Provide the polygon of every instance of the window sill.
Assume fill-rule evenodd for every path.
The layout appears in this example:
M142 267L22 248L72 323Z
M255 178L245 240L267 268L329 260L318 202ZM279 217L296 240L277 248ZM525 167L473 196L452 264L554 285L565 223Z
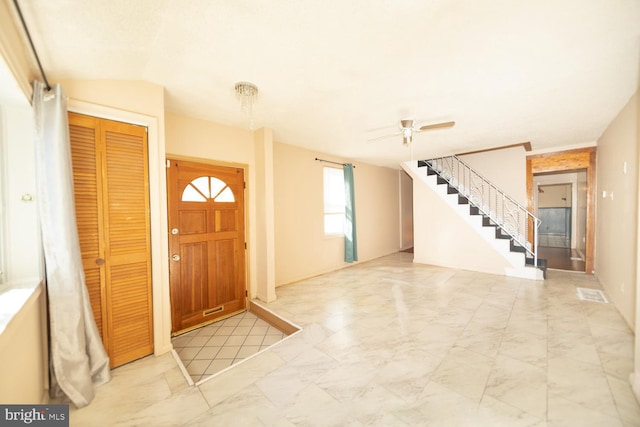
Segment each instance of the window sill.
M7 288L0 293L0 335L2 334L11 321L30 300L39 296L42 288L41 284L43 280L37 279L33 279L15 283L9 284Z

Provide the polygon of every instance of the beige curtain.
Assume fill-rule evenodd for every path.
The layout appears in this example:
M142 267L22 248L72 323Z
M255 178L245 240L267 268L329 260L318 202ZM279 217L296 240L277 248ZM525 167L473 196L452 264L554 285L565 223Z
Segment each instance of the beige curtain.
M49 316L51 395L56 398L64 395L79 408L88 405L94 397L94 387L110 380L109 362L93 317L83 272L75 214L73 179L66 99L62 86L56 85L48 92L42 83L34 82L33 105L36 130L37 200L40 218L46 270Z

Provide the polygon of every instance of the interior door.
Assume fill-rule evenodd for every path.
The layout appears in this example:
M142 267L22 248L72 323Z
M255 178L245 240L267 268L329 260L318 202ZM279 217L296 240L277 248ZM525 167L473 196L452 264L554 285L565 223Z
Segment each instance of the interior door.
M168 182L170 272L170 280L172 315L172 333L175 335L245 310L246 304L244 214L244 170L240 168L209 165L169 159Z

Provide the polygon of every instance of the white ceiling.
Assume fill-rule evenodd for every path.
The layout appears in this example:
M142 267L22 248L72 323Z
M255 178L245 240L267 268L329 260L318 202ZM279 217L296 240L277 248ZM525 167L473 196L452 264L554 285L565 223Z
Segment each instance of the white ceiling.
M255 127L272 127L277 141L370 163L396 167L401 161L530 141L534 149L594 142L638 88L640 56L640 0L271 0L20 0L20 4L49 80L64 78L144 80L165 86L167 110L247 129L249 122L233 92L237 81L253 81L260 89L254 111ZM416 134L410 149L404 148L399 137L370 142L371 138L394 132L400 118L415 118L419 124L455 120L455 128Z

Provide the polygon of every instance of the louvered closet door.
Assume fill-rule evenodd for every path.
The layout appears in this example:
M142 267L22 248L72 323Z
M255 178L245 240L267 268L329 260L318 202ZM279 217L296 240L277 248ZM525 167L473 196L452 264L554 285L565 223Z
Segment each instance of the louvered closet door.
M153 353L149 216L147 142L145 128L71 113L69 117L72 149L77 217L83 263L94 314L113 368L149 354Z

